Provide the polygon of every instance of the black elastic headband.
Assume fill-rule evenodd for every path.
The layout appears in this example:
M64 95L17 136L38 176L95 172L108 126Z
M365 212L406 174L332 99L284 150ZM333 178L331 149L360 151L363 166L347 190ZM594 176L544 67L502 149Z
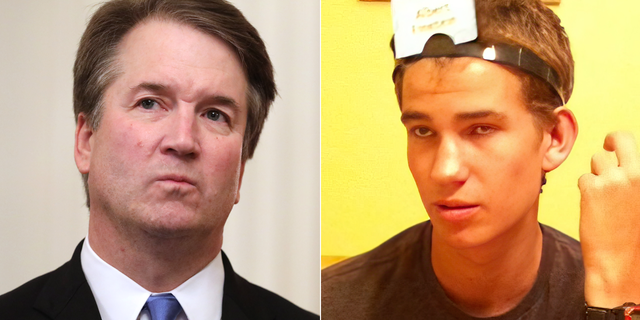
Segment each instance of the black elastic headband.
M561 100L563 105L566 103L563 95L559 77L556 71L529 49L522 47L499 43L495 44L486 44L476 41L455 45L449 36L442 34L435 34L427 41L421 54L407 57L403 59L431 57L474 57L518 68L536 76L546 81L555 91ZM394 80L398 66L393 71L393 78Z

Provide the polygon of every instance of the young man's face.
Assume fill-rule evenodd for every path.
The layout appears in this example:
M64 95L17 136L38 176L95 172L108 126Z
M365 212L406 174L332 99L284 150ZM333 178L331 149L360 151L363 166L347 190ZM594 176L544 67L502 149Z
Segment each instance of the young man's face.
M416 182L424 205L434 226L434 234L453 247L470 248L517 234L521 227L536 221L543 160L545 152L542 141L550 138L535 127L533 115L526 109L522 99L520 79L500 65L475 58L453 58L439 65L432 59L422 59L408 68L404 76L402 92L402 120L408 131L408 160L410 169Z

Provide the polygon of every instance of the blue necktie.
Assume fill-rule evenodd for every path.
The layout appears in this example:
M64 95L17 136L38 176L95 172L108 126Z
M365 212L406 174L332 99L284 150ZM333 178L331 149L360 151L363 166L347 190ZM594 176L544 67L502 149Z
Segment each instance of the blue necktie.
M177 316L182 309L181 305L173 295L174 294L167 293L166 294L154 295L150 296L147 301L146 305L149 310L152 320L175 320Z

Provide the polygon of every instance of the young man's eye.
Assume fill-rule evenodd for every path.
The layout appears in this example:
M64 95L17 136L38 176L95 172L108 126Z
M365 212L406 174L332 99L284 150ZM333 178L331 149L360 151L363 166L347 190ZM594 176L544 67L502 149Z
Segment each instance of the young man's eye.
M495 130L493 127L489 126L477 126L472 130L472 134L482 135L486 135L491 133L495 131Z
M144 99L140 101L139 104L143 109L150 110L154 109L157 105L158 103L155 101L151 99Z
M419 137L426 137L431 135L434 133L428 128L424 127L414 128L414 134Z

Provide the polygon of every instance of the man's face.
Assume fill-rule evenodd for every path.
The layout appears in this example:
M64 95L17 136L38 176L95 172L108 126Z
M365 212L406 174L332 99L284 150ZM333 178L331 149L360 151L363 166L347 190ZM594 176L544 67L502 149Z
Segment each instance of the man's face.
M88 143L88 154L85 160L76 156L76 161L81 172L89 172L89 183L91 214L104 214L117 225L143 229L147 232L168 235L184 234L196 231L221 233L227 217L237 199L244 165L241 159L242 146L247 116L246 96L247 84L239 59L229 46L221 40L181 24L151 19L135 27L122 40L117 62L121 72L105 92L103 114L98 130L91 132L84 126ZM84 139L81 127L76 142L81 147Z
M470 248L516 234L521 226L536 221L538 200L544 154L542 141L549 138L535 127L533 115L526 109L521 97L521 87L519 79L506 69L496 64L475 58L456 58L437 66L433 59L423 59L408 68L404 76L402 92L402 120L408 132L408 160L410 169L416 182L424 205L434 225L434 236L438 236L451 246L461 248Z

